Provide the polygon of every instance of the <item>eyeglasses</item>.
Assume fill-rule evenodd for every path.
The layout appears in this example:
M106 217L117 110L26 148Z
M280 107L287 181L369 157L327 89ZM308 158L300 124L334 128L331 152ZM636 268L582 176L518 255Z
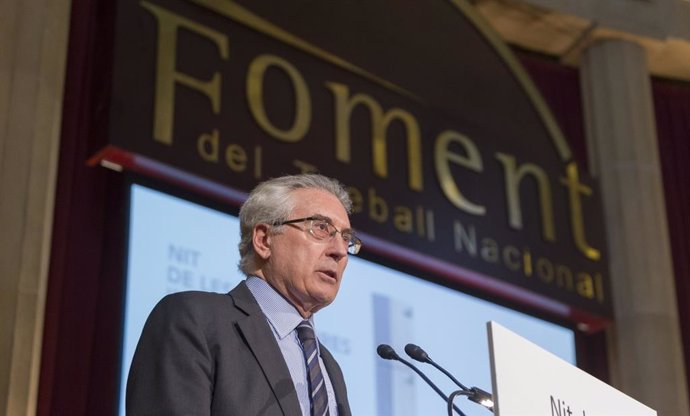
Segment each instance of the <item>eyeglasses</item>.
M355 255L360 251L363 242L356 236L354 234L352 230L347 230L339 231L328 219L318 216L312 216L310 217L302 218L273 223L273 226L277 226L297 223L302 222L307 222L306 230L318 241L328 242L332 240L336 234L340 233L343 240L347 242L348 246L347 253Z

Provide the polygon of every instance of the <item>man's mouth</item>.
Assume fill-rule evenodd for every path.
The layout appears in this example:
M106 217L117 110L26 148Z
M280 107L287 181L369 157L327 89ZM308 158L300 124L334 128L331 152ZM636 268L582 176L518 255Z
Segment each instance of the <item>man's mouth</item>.
M337 277L337 273L335 271L329 270L320 270L318 271L334 279L338 278Z

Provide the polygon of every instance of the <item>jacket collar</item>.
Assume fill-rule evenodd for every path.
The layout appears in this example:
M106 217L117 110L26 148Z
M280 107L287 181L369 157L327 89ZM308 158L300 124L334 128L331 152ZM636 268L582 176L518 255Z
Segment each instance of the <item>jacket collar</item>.
M265 376L284 415L301 415L301 410L295 389L287 366L282 358L282 354L277 344L274 340L274 336L270 327L258 304L243 281L229 293L236 307L247 316L237 320L236 326L249 348L256 358Z

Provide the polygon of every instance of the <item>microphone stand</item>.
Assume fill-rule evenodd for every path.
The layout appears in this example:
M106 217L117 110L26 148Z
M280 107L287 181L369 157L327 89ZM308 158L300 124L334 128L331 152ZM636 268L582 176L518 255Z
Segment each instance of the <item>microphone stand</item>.
M403 359L397 354L393 348L385 344L378 345L377 351L378 355L383 359L399 361L407 366L420 376L432 389L448 403L449 399L424 373L411 363ZM451 402L449 406L451 416L454 409L460 416L467 416L460 409Z
M453 416L452 411L453 413L453 408L455 407L454 402L455 398L460 395L470 396L468 395L472 394L467 390L457 390L452 393L449 397L447 402L448 416Z
M417 373L423 380L433 388L435 392L441 396L449 405L449 416L453 416L453 409L461 416L466 416L458 407L454 405L450 398L445 395L427 376L423 373L419 369L409 362L400 358L399 361L407 366Z
M454 392L448 400L449 409L453 407L453 401L456 396L460 395L464 395L468 397L468 399L484 407L493 413L493 400L491 394L477 387L468 388L457 380L451 373L431 359L429 355L420 347L414 344L407 344L405 347L405 352L412 358L421 362L430 364L450 378L455 384L459 386L461 390Z

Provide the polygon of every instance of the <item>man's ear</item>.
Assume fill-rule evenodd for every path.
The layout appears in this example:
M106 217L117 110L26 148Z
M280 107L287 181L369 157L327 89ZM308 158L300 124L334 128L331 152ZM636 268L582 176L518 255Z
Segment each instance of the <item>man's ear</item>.
M266 224L260 223L255 225L253 229L252 242L254 250L257 255L264 260L266 260L270 257L271 251L271 246L270 226Z

